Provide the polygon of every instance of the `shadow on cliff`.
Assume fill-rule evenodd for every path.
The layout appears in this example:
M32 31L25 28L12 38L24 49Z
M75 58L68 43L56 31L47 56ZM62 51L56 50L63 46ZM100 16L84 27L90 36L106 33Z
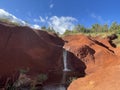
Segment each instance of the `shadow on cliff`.
M30 75L35 76L36 74L43 73L48 73L49 69L52 69L57 68L59 67L55 64L53 66L53 63L55 63L58 61L59 61L62 54L62 47L64 44L63 40L56 35L54 34L50 34L44 31L38 30L34 30L28 27L15 26L11 26L0 24L0 87L4 87L7 82L9 81L12 83L18 78L19 74L19 70L23 68L23 69L28 67L30 70ZM13 81L9 80L12 79L15 77L15 80ZM17 74L13 74L16 73L17 71Z
M96 40L92 40L91 38L92 41L101 46L107 49L111 52L114 53L114 51L110 49L109 48L108 46ZM115 48L117 46L110 40L108 41L111 46Z
M26 27L11 27L3 25L0 25L0 65L0 74L1 84L0 86L3 86L8 82L10 78L12 79L17 76L18 78L19 74L15 74L15 76L12 74L14 73L20 69L25 67L25 68L29 67L31 73L29 74L35 76L35 74L44 73L48 74L48 80L50 83L57 82L61 82L61 80L63 77L63 72L64 66L62 62L63 62L62 55L62 47L64 43L63 40L55 35L52 35L44 31L39 31L41 30L34 31L33 29ZM85 71L86 67L85 63L73 54L74 53L68 52L68 58L67 56L68 64L68 68L72 70L71 71L68 75L70 77L75 76L80 77L84 77L85 75ZM49 71L49 70L54 70L50 72ZM9 76L12 75L13 75L13 77ZM4 76L2 79L2 75ZM14 82L13 80L11 83ZM15 78L16 81L17 78Z
M67 63L68 69L71 71L67 71L65 72L64 69L64 65L62 60L62 68L58 70L52 71L48 73L49 78L46 82L46 84L55 83L59 83L60 84L63 78L63 77L67 79L64 80L68 81L67 80L71 78L69 77L84 77L86 75L85 72L86 67L85 63L76 56L71 52L67 51ZM64 76L64 73L67 73L65 75L67 76Z
M73 76L82 77L86 76L85 75L85 71L86 67L85 63L76 56L71 52L68 52L68 57L67 58L69 63L68 64L68 68L70 68Z

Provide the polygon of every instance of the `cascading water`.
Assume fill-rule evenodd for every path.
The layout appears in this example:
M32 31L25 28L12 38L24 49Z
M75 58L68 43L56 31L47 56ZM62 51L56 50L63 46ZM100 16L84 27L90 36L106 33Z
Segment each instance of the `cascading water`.
M55 84L57 85L52 85L44 86L42 90L66 90L66 87L63 85L61 85L57 84L59 85Z
M64 66L63 73L61 81L61 83L57 84L55 84L51 85L53 84L46 86L45 87L44 85L43 90L67 90L66 84L67 78L67 74L70 70L71 71L68 67L67 54L67 50L63 49L63 64Z
M64 84L66 84L67 78L67 73L71 71L68 67L67 54L67 50L63 49L63 62L64 66L62 79L61 83Z
M68 69L67 62L67 52L64 48L63 53L63 58L64 70L62 71L70 71L70 69Z

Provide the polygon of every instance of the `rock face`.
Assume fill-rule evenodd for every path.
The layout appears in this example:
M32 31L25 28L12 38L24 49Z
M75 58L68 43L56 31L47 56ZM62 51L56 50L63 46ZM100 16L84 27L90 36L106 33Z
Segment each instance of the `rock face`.
M120 64L119 63L119 50L117 48L113 48L115 47L115 44L111 41L117 37L114 35L108 37L103 39L104 38L96 37L94 38L89 36L79 35L72 35L64 37L64 39L66 42L64 46L64 48L65 48L71 52L84 63L85 63L86 67L85 71L86 75L85 77L81 78L78 79L72 82L68 88L68 90L118 90L120 89L119 86L120 82L118 81L120 77L119 75L120 73L118 69ZM76 66L78 65L75 62Z
M72 71L67 74L69 76L76 76L83 77L76 80L72 83L70 85L67 90L120 90L119 86L120 82L118 81L120 78L119 73L120 75L119 68L120 63L119 59L120 55L120 49L118 48L114 48L117 46L111 41L116 38L118 37L114 35L113 35L103 39L104 38L96 37L95 38L88 36L90 37L83 35L74 35L66 36L62 39L57 36L56 34L48 33L44 31L38 30L34 30L28 27L23 27L11 25L10 24L0 23L0 88L6 85L6 83L16 81L20 75L21 72L27 72L28 77L26 78L34 78L38 75L42 73L48 75L48 79L47 81L48 83L53 82L57 83L59 80L60 82L63 76L63 79L69 78L63 74L63 68L64 70L63 61L63 49L64 47L67 51L67 67Z
M15 26L11 24L1 23L0 21L0 88L5 86L8 82L12 83L16 81L18 78L19 77L20 79L20 73L25 73L27 78L25 79L32 79L29 81L36 79L37 76L42 73L47 75L48 76L48 80L44 83L61 83L62 78L65 77L65 81L67 77L66 75L66 78L63 72L64 67L63 60L63 50L64 40L60 38L55 34L54 34L39 30L34 30L28 27ZM85 63L82 61L71 52L67 51L67 58L68 68L71 69L71 72L67 74L70 76L76 76L76 75L80 76L84 76L86 67ZM84 47L87 48L87 47L88 46Z
M111 60L107 59L109 60L104 60L104 59L112 57L117 58L114 56L116 56L114 52L114 48L110 45L112 44L108 42L111 41L110 39L106 38L107 39L102 39L98 37L96 38L90 37L83 35L70 35L72 36L68 36L64 37L64 40L68 42L66 44L65 42L64 48L65 48L71 52L75 54L74 55L84 62L87 68L86 69L86 73L92 72L90 71L93 69L90 69L96 67L96 69L100 66L105 64L106 63L107 63Z
M20 70L24 70L28 71L28 74L32 76L38 75L39 73L43 73L48 74L53 71L58 71L62 72L63 67L62 56L62 46L64 45L64 41L60 38L57 35L48 33L44 31L38 30L34 30L28 27L23 27L15 26L4 24L0 24L0 86L3 86L8 78L13 80L14 81L17 77L20 72Z

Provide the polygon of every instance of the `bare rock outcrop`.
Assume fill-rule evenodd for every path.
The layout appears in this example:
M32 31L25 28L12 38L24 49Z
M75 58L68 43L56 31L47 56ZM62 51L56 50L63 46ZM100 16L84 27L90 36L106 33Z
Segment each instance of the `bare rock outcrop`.
M47 33L47 32L39 30L34 30L28 27L24 27L5 24L2 24L1 22L0 27L0 87L4 86L7 81L9 81L14 82L18 77L21 72L20 71L20 70L24 70L28 71L28 74L32 76L36 76L40 74L40 73L44 73L48 75L53 71L57 71L62 72L63 67L62 58L62 48L64 44L64 41L56 35Z
M120 64L119 59L119 50L116 48L115 47L113 42L111 41L116 38L118 37L115 35L110 36L106 38L94 37L82 35L71 35L64 37L64 40L68 42L66 44L65 42L64 48L68 49L70 52L74 53L74 55L80 59L84 64L85 62L86 68L85 70L86 76L82 78L80 78L72 82L68 88L68 90L104 90L118 90L120 89L119 86L120 82L116 79L118 78L119 79L119 73L118 69ZM116 76L117 78L115 78Z

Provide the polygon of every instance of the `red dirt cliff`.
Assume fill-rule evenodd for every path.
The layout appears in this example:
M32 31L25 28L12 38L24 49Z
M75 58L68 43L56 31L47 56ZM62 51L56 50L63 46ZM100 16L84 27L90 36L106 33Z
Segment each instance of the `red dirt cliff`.
M68 90L118 90L120 89L119 86L120 82L119 81L120 78L119 73L120 75L119 68L120 63L119 58L119 54L118 54L120 50L117 48L115 48L115 46L112 42L112 36L110 37L104 38L104 39L99 37L95 37L95 38L89 36L81 35L68 35L70 36L65 36L64 39L66 41L66 45L65 43L64 48L68 49L70 52L74 53L74 55L84 62L86 66L86 71L85 69L86 76L82 78L80 78L72 82L68 88Z
M50 34L44 31L38 30L34 30L28 27L15 26L11 25L5 24L0 23L0 86L3 86L6 81L7 78L12 78L16 76L16 79L18 74L21 69L26 70L30 69L29 70L29 75L33 75L34 76L39 74L40 73L44 73L49 74L49 72L58 70L62 72L63 67L62 60L62 46L64 45L64 41L56 35L54 34Z

